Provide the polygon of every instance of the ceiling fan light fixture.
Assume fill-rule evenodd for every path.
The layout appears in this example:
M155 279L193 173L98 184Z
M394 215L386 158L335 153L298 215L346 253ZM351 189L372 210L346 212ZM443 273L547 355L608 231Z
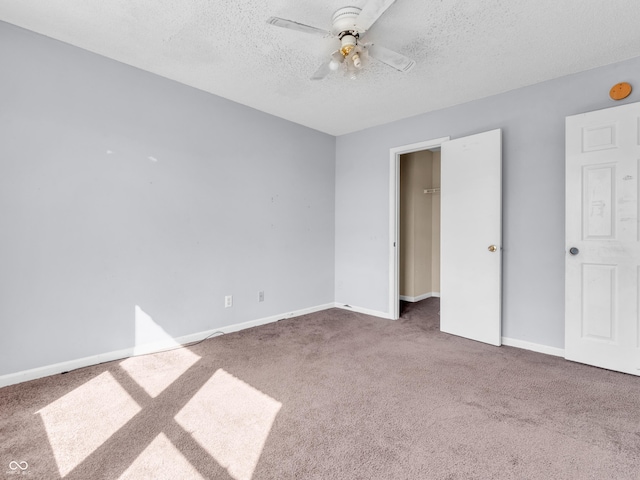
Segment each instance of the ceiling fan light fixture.
M350 54L354 47L353 45L346 45L341 48L341 51L344 57L348 56Z
M355 53L351 58L354 66L357 69L361 69L362 67L362 62L359 53Z
M329 70L334 71L338 70L345 60L345 58L342 54L341 51L335 51L332 55L329 64Z
M340 50L343 56L346 57L353 51L357 44L357 37L353 35L349 34L345 34L340 38L341 42L341 48Z

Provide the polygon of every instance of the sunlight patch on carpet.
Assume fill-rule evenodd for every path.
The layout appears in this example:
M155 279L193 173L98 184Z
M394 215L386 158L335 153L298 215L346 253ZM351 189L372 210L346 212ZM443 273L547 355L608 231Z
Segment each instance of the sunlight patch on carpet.
M156 355L150 355L138 357L131 357L121 362L120 365L138 385L140 385L153 399L181 376L196 362L201 358L186 348L181 348L171 351Z
M182 479L205 480L198 472L171 442L164 433L160 433L152 442L118 479L121 480L141 480Z
M56 461L60 475L64 477L76 467L142 409L109 372L105 372L38 411L44 424L50 445Z
M178 413L175 419L186 431L190 432L194 439L236 480L250 480L256 467L269 433L282 404L274 399L235 377L222 369L218 369L208 381Z

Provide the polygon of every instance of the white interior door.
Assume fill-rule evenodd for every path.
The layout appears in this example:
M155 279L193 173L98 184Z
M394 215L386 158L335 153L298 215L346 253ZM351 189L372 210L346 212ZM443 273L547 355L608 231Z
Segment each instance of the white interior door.
M441 175L441 288L440 321L442 331L495 345L501 345L501 129L449 141L442 144Z
M638 310L640 267L640 233L638 221L638 166L640 162L640 103L634 103L566 118L566 253L565 276L565 358L571 360L640 376L640 335Z

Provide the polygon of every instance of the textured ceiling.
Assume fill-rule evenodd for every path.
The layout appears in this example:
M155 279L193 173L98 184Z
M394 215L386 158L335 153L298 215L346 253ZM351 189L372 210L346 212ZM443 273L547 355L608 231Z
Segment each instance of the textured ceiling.
M0 19L22 27L330 134L338 135L479 98L640 55L640 2L636 0L539 0L533 1L489 0L397 0L365 36L365 40L386 46L416 60L417 66L405 74L372 60L354 81L338 71L318 82L308 79L337 46L337 41L266 25L267 17L278 16L330 30L332 12L346 5L362 6L366 0L274 0L267 2L235 0L1 0Z

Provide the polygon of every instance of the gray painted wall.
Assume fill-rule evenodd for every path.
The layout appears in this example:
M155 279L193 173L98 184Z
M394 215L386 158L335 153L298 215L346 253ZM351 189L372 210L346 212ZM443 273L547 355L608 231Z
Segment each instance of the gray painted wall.
M0 375L133 347L135 306L139 306L165 331L175 337L334 302L334 218L335 138L0 22L0 220ZM234 294L234 307L225 310L223 299L226 294ZM258 290L265 290L265 303L258 303Z
M640 78L640 58L336 138L317 132L0 22L0 93L3 97L0 115L0 375L132 347L136 305L174 337L333 302L344 303L383 313L388 312L389 206L389 148L449 135L455 138L496 128L503 128L504 250L503 334L507 337L562 348L564 323L564 116L614 106L606 94L613 83ZM234 308L223 309L223 296L234 294ZM628 100L616 104L640 101L639 88ZM266 302L257 303L257 291L266 291Z
M539 84L469 103L339 137L336 148L336 302L384 313L388 313L389 271L389 148L446 136L456 138L497 128L503 129L503 336L553 347L564 348L564 122L566 116L640 100L640 84L624 102L614 102L608 98L609 87L621 81L637 82L640 77L640 58Z

